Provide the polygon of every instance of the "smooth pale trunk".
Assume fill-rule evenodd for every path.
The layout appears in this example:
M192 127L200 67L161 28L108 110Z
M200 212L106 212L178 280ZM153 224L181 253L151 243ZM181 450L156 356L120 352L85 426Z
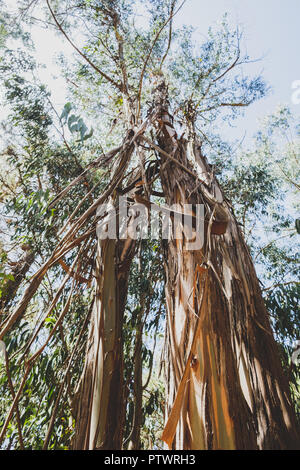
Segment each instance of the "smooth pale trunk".
M85 365L79 389L77 395L79 401L75 400L76 428L73 449L122 449L122 433L124 413L123 404L123 363L122 340L122 328L123 316L127 292L128 275L131 256L132 241L124 242L106 239L108 240L98 241L97 262L95 275L96 279L96 297L89 332Z
M123 317L127 297L128 279L135 246L135 241L129 237L123 240L115 239L98 240L95 275L96 289L96 297L90 325L85 364L79 387L74 401L75 431L72 447L76 449L101 449L117 450L122 448L123 438L123 424L125 415L123 395L123 352L122 335ZM131 102L124 93L123 97L124 107L124 114L130 129L133 114ZM123 171L127 166L134 148L133 144L122 157L118 164L119 172Z

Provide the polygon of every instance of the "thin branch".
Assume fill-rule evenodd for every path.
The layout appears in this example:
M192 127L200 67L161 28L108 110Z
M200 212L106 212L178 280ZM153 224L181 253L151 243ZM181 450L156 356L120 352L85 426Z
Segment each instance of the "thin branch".
M173 0L171 4L170 13L171 17L169 25L169 36L167 48L165 53L161 61L160 66L160 70L165 60L168 55L170 48L172 40L172 37L173 17L172 17L176 3L176 0Z
M288 176L288 174L282 169L281 164L280 166L277 162L277 165L287 181L294 186L299 190L300 190L300 188L299 184L298 184Z
M253 101L247 101L249 102L244 102L228 103L222 102L224 103L219 103L213 106L209 107L205 109L200 110L199 112L202 113L208 112L218 108L219 107L245 107L249 106L252 102Z
M5 349L5 361L6 373L10 390L11 392L12 398L15 399L15 393L10 373L9 365L9 361L7 352ZM20 445L21 450L24 450L24 445L22 433L22 428L20 418L19 407L17 403L16 405L16 416L18 432Z
M256 255L254 259L254 263L255 262L260 254L267 248L277 241L287 237L291 236L291 234L286 234L284 235L279 237L273 240L261 248Z
M73 42L69 37L57 19L49 3L49 0L46 0L47 5L52 17L54 20L58 28L65 37L67 40L80 56L96 71L105 79L115 87L122 92L123 90L123 86L115 81L98 67L84 54L82 52Z
M214 83L222 78L231 70L238 64L238 61L240 57L240 39L238 35L238 30L237 32L238 45L237 48L237 55L234 61L223 73L213 80Z
M181 9L186 2L186 0L183 0L183 1L177 10L172 12L169 17L161 27L158 31L154 39L144 63L140 78L138 92L138 101L137 116L137 120L138 120L140 112L141 97L143 82L145 72L150 58L155 45L164 29L173 18Z
M143 134L142 139L144 140L152 147L158 151L158 152L166 157L171 160L196 179L200 181L201 181L201 183L205 184L205 182L200 180L197 174L196 174L192 171L189 169L175 158L168 153L162 149L157 145L145 136Z
M94 298L84 321L83 326L79 334L72 352L63 378L61 384L55 403L53 409L43 446L43 450L47 450L49 442L55 421L56 415L58 408L60 399L62 395L66 379L70 370L75 353L82 337L86 329L87 324L90 317L94 302Z
M274 284L266 288L262 289L263 293L264 291L268 291L272 289L275 289L276 287L283 286L291 285L292 284L299 285L300 283L299 281L290 281L288 282L283 282Z
M12 404L1 431L0 438L0 445L6 433L7 428L10 422L13 415L15 409L18 404L19 399L23 389L26 382L26 380L31 368L31 364L30 361L27 365L24 375L17 393Z
M123 36L119 33L118 28L118 27L120 23L119 16L115 11L113 18L114 27L115 35L118 45L119 63L120 68L122 73L123 81L123 94L124 92L127 96L128 94L128 77L125 59L124 58L124 41Z
M98 158L89 164L87 166L81 174L77 177L54 198L49 204L48 209L52 208L67 194L72 187L82 181L91 169L96 169L102 164L106 164L123 148L120 146L114 149L113 149L106 154L102 155Z

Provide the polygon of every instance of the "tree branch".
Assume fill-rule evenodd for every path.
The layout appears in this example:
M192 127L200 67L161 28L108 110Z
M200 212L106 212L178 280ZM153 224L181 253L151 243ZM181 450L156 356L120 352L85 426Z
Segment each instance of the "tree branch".
M160 66L160 70L169 52L171 44L172 38L172 34L173 18L172 14L173 15L176 2L176 0L173 0L171 4L170 13L171 17L169 25L169 34L168 45L165 53L161 61Z
M164 29L173 18L180 10L186 2L186 0L183 0L183 1L177 10L172 12L171 13L169 17L161 27L158 31L155 37L151 46L148 54L144 62L143 68L141 74L139 83L138 96L138 98L137 119L139 118L140 110L140 105L142 88L144 76L146 69L148 63L152 53L153 49L161 34Z
M100 69L84 54L82 52L73 42L66 33L57 19L50 5L49 0L46 0L47 5L53 19L58 28L65 37L67 40L80 56L96 71L105 79L115 87L122 92L123 88L122 84L117 83L113 79Z
M283 282L274 284L266 288L262 289L263 293L264 291L268 291L272 289L275 289L276 287L283 286L291 285L292 284L299 285L300 283L299 281L290 281L288 282Z

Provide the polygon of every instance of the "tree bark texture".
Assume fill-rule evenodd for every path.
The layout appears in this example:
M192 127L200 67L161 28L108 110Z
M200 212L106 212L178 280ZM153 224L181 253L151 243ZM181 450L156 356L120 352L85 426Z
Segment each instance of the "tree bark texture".
M162 438L171 449L290 449L299 447L295 412L291 401L288 382L283 371L276 343L273 336L268 315L250 254L230 205L225 199L217 181L201 151L200 144L191 128L187 139L177 137L172 117L169 113L166 87L163 80L156 89L155 103L160 115L156 141L161 149L161 179L163 191L168 205L176 204L183 209L183 204L204 204L205 216L204 245L200 250L187 250L187 239L171 240L168 245L165 267L166 273L167 331L167 389L166 424ZM167 153L187 168L189 172L168 159ZM191 175L197 165L197 178Z
M122 448L122 435L124 414L123 397L123 356L122 333L123 316L127 294L127 288L130 262L132 258L134 244L132 240L122 241L107 239L98 241L98 246L96 266L96 297L88 337L85 364L78 392L75 399L76 430L73 445L73 449L96 450L116 450Z

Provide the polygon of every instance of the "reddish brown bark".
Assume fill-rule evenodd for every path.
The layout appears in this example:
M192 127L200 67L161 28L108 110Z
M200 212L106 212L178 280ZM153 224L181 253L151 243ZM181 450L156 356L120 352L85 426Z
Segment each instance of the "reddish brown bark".
M203 249L188 252L186 239L170 241L165 265L167 282L166 289L167 313L167 391L166 424L162 439L173 449L284 449L297 448L299 444L295 414L290 397L288 382L285 377L252 260L242 234L231 209L201 151L197 138L191 130L187 140L177 138L169 112L165 86L163 81L156 90L156 106L160 113L160 124L157 134L158 145L162 150L161 183L168 205L177 204L183 208L184 204L205 204L205 237ZM167 153L181 163L181 167L168 158ZM198 177L191 176L197 169ZM183 165L190 171L183 171Z

